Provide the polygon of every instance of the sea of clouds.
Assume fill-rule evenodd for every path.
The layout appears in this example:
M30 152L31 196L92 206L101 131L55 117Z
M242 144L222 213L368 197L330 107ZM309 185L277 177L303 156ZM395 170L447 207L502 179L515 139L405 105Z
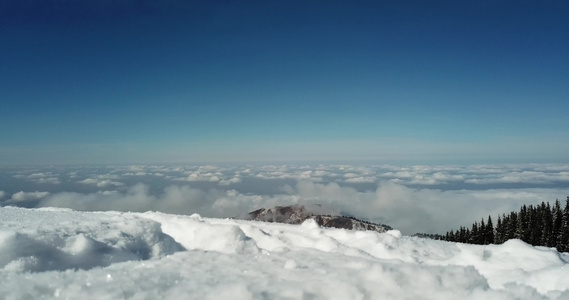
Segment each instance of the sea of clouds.
M294 204L322 204L339 213L389 225L409 235L417 232L440 233L463 226L467 226L480 219L516 210L521 206L565 199L569 193L569 164L518 164L514 165L447 165L441 166L423 165L405 166L383 165L155 165L66 166L36 167L0 167L0 205L26 207L62 207L85 211L156 211L179 214L199 214L203 216L220 218L239 217L258 208Z

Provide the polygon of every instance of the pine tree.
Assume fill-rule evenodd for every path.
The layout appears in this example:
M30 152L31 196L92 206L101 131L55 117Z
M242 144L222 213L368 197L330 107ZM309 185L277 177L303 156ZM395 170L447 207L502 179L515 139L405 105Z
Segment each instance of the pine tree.
M552 242L552 226L553 220L551 208L548 202L546 205L543 201L541 207L541 221L542 225L540 245L548 247L553 247Z
M512 220L510 215L505 215L507 214L503 213L502 218L502 230L501 239L500 243L502 243L512 238L514 238L510 234L510 230L511 228L515 228L515 226L512 226Z
M474 244L478 244L479 242L479 227L477 223L476 222L472 224L471 234L469 239L469 243Z
M526 242L532 245L539 245L540 240L541 226L541 219L539 215L538 208L530 205L528 209L528 226L526 229L525 235L527 240Z
M495 238L494 229L491 217L489 214L487 221L486 228L486 239L485 244L494 244L495 242Z
M486 236L487 233L486 229L486 225L483 218L482 219L479 228L479 233L478 244L484 245L486 242L487 237Z
M467 243L468 243L472 236L472 234L470 230L471 229L469 229L465 227L465 230L464 241L462 242Z
M507 232L507 236L506 241L510 239L514 239L517 238L516 235L517 230L518 226L518 214L514 213L516 212L511 212L509 218L509 224Z
M563 214L560 203L558 199L557 198L555 204L553 208L552 215L553 220L552 222L551 243L551 247L557 247L558 243L558 238L560 234Z
M515 233L515 238L527 241L527 237L526 239L524 232L525 234L527 227L527 208L524 204L517 215L517 225Z
M455 239L453 231L452 230L448 232L447 231L446 240L449 241L455 241Z
M563 252L569 252L569 197L568 195L566 202L566 204L563 210L562 219L560 230L557 243L557 247L558 251Z
M498 215L497 222L494 239L494 243L496 244L500 244L504 241L502 241L502 237L503 233L502 234L503 228L502 223L502 219L500 215ZM489 222L491 221L490 219Z

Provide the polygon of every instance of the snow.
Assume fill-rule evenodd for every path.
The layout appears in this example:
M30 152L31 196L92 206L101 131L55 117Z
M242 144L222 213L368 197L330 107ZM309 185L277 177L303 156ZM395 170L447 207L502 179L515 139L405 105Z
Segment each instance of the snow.
M107 266L118 262L159 258L185 249L168 235L163 233L159 223L132 215L111 212L101 213L83 213L60 209L44 209L28 210L7 207L0 209L0 265L4 271L17 272L40 272L56 270L77 269L88 269Z
M486 299L569 299L569 254L547 248L530 246L519 240L511 240L501 245L468 245L404 236L396 229L385 233L322 228L312 220L296 225L225 219L204 218L196 214L190 216L159 213L80 212L53 208L32 209L1 207L0 212L0 299L239 299Z

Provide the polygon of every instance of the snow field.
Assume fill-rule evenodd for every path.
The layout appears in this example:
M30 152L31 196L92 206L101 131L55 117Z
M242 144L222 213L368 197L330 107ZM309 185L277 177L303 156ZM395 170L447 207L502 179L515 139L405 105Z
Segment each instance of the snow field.
M300 225L291 225L227 219L217 219L156 213L77 212L63 209L25 209L0 207L0 294L6 299L173 299L178 298L209 299L506 299L569 299L569 254L546 248L530 246L518 240L512 240L502 245L479 246L444 242L404 236L396 230L382 233L320 228L312 219Z

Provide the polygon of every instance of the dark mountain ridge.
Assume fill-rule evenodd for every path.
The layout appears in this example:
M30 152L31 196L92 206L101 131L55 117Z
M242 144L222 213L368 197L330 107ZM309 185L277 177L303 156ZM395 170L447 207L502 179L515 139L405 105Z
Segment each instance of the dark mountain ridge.
M272 208L263 208L250 212L247 219L251 220L292 224L300 224L308 219L314 219L321 227L335 228L339 228L351 230L368 230L380 232L385 232L392 229L389 225L373 223L357 219L353 217L321 213L326 210L320 205L313 205L309 206L301 205L292 205L290 206L276 206Z

